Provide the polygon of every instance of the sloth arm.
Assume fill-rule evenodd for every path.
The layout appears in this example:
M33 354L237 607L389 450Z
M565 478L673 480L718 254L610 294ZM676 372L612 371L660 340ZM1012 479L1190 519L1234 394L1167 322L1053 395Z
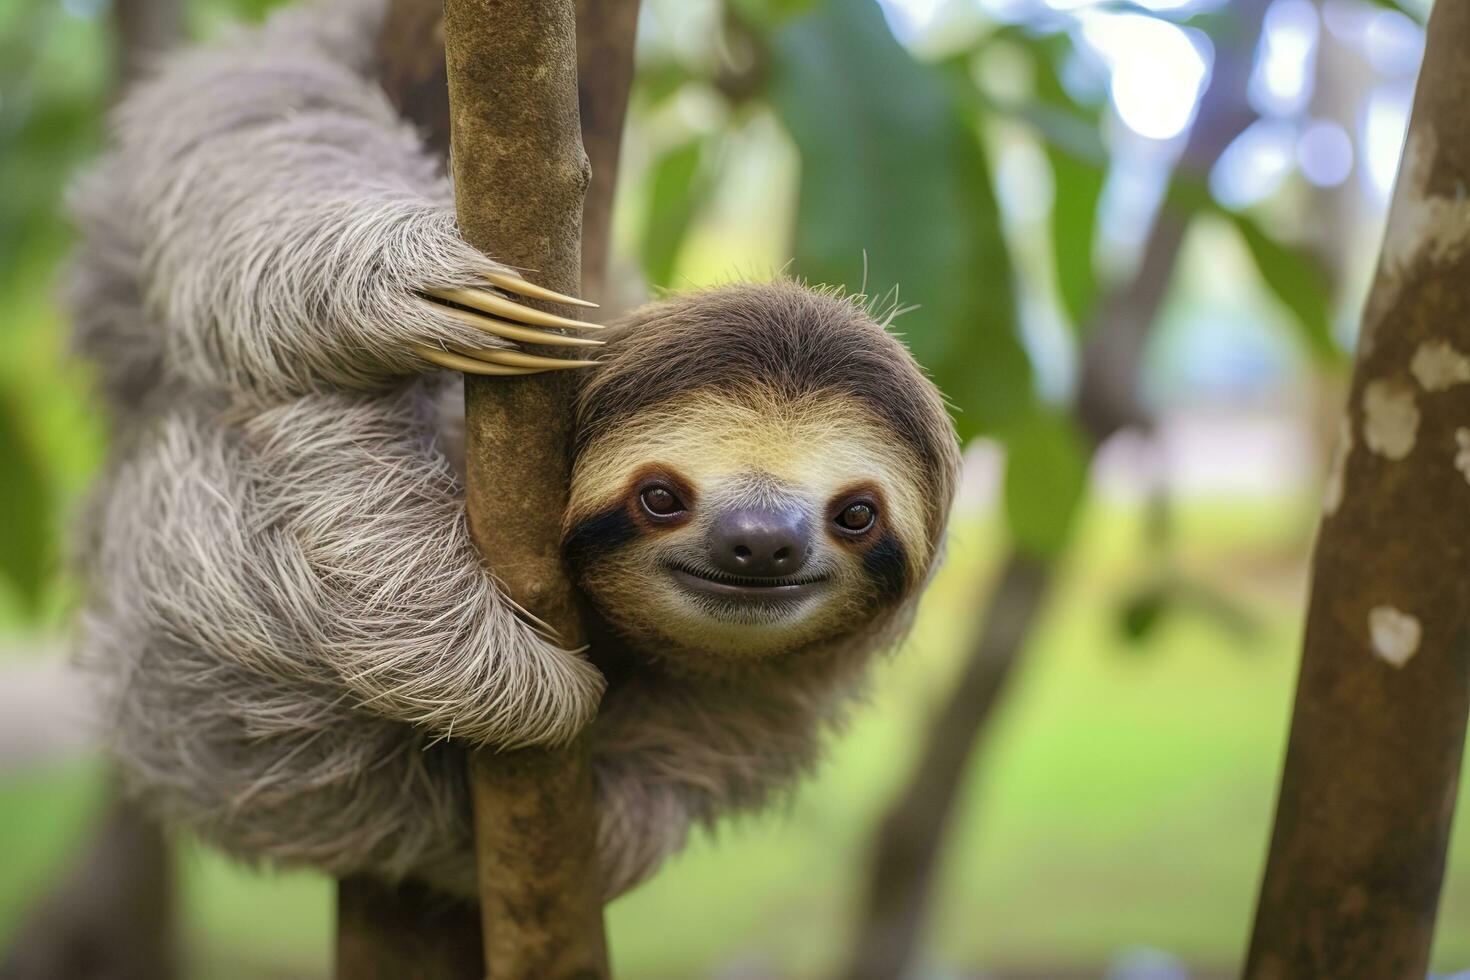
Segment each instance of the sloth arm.
M85 214L89 197L124 199L147 304L161 322L163 356L170 368L201 387L279 398L327 388L380 389L435 364L493 374L514 374L555 365L507 349L507 341L531 339L570 346L587 341L545 333L538 328L569 323L511 301L504 290L539 299L554 298L461 241L456 229L451 188L440 167L368 73L382 3L357 0L288 9L260 28L238 32L224 43L182 53L123 102L114 121L115 151L79 190L73 208ZM426 293L456 302L469 309L428 301Z
M230 601L234 608L251 610L296 660L329 670L365 709L473 743L503 746L565 741L593 717L602 691L602 675L583 657L556 647L526 624L484 569L468 532L458 480L437 446L429 396L418 384L395 394L371 396L342 392L301 397L253 414L240 423L238 451L224 462L217 487L200 487L196 495L200 512L232 506L214 522L192 521L187 546L176 550L205 567L180 576L214 583L219 590L247 590ZM217 603L202 594L185 611L207 629ZM209 574L238 562L242 566L233 574ZM265 657L255 666L281 671ZM196 447L185 455L210 456Z
M752 670L748 676L733 680L706 680L645 673L609 690L591 733L594 773L598 789L599 845L606 898L620 894L650 876L666 857L683 847L690 823L710 825L724 813L758 810L775 799L816 765L823 729L841 722L846 684L832 673L795 677Z
M295 676L340 687L344 703L468 742L501 746L564 742L593 717L603 685L602 675L580 656L558 648L527 627L481 565L467 529L459 481L436 447L430 395L416 384L375 398L343 391L309 395L240 417L203 407L182 407L168 415L115 481L102 518L111 528L106 543L118 566L105 583L116 595L108 603L131 616L143 632L281 681ZM243 691L241 710L247 717L255 708Z

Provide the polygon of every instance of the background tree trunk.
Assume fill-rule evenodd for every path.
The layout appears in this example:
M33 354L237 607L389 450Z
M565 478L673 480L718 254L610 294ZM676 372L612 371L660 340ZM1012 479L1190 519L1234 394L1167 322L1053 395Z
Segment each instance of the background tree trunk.
M1470 6L1442 2L1433 9L1407 146L1376 281L1368 302L1341 443L1319 534L1301 670L1274 829L1245 976L1252 978L1327 977L1341 978L1422 977L1427 970L1470 704L1470 431L1470 268L1470 209L1463 190L1470 182L1470 130L1463 113L1470 96Z
M634 74L636 29L641 0L576 0L579 97L583 141L591 166L591 181L585 203L582 236L582 297L603 303L610 295L605 285L610 266L612 216L625 118Z
M909 779L883 816L874 837L864 905L854 932L855 945L840 975L850 980L885 980L902 975L918 949L947 824L981 737L1036 623L1056 576L1055 565L1016 551L1007 557L985 605L982 624L956 683L925 736L924 747ZM1139 376L1149 337L1181 254L1189 217L1165 206L1157 215L1134 274L1105 298L1088 327L1074 417L1095 449L1125 427L1148 427L1152 421L1138 401ZM1213 73L1178 166L1187 179L1201 179L1233 140L1255 119L1246 91L1256 43L1269 0L1245 0L1234 5L1230 35L1220 44Z
M184 34L185 17L184 0L115 0L114 11L115 93L120 95L129 84L143 75L157 58L178 43Z
M581 296L600 303L607 297L606 282L610 262L612 217L626 113L634 74L636 30L641 0L577 0L578 97L582 139L591 168L591 180L585 199L583 216ZM444 56L443 4L434 0L395 0L390 6L379 48L380 72L385 90L399 111L414 122L427 145L447 159L449 148L449 107Z
M2 980L60 980L83 977L105 977L111 980L171 980L178 975L172 845L158 825L124 798L119 788L113 786L101 826L73 872L33 918L22 927L0 966Z

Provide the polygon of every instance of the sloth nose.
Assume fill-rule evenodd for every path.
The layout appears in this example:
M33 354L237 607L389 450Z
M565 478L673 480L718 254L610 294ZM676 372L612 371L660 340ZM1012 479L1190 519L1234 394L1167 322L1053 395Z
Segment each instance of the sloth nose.
M711 561L721 571L735 575L753 577L780 577L794 574L806 564L810 549L809 520L798 508L745 508L727 512L716 518L710 531Z

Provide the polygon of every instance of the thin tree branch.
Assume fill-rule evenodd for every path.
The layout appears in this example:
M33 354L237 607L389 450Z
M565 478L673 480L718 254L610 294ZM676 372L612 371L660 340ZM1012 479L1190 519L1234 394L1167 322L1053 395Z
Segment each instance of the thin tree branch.
M4 980L42 980L103 975L118 980L171 980L178 975L175 894L170 844L159 825L126 798L118 786L111 785L99 828L88 848L67 879L23 927L0 962L0 977Z
M114 93L121 94L129 84L145 74L156 59L180 41L184 33L185 12L183 0L116 0L114 8L115 74Z
M363 951L359 962L396 962L406 971L417 963L420 976L456 980L482 975L478 956L465 960L459 953L470 938L478 950L482 933L473 907L455 907L447 899L407 886L397 889L355 879L340 883L339 949L346 929L349 947ZM593 5L590 27L578 26L579 87L583 107L592 97L597 109L580 114L583 137L596 169L595 191L587 195L583 221L592 232L584 235L583 295L595 295L594 278L600 282L604 274L619 143L630 82L637 3L632 0ZM385 91L402 114L412 121L430 148L449 158L450 121L443 4L437 0L392 0L379 47L379 71ZM412 940L400 943L394 923L405 920L414 922ZM352 963L339 964L339 977L356 976ZM517 261L497 245L491 252L504 261ZM519 446L510 446L506 459L518 459ZM527 774L497 773L497 777L526 778ZM612 95L617 94L623 105L614 105Z
M335 975L342 980L478 980L485 975L478 909L472 904L449 898L414 882L392 885L370 877L342 879L338 885Z
M610 296L605 284L610 264L612 216L624 124L634 72L635 36L641 0L577 0L577 33L580 108L583 142L591 164L592 177L584 210L582 248L582 288L584 297L601 303Z
M1054 567L1015 551L1007 559L984 612L983 625L956 686L925 736L925 747L909 781L884 816L876 833L865 907L856 934L856 944L841 976L853 980L883 980L902 975L917 949L945 830L971 759L1049 593L1056 573ZM1138 401L1139 376L1150 333L1167 293L1187 230L1186 218L1166 208L1157 215L1135 274L1105 299L1089 327L1074 416L1095 449L1124 427L1148 427L1152 421ZM1246 92L1251 58L1269 0L1248 0L1237 5L1234 35L1221 44L1215 70L1179 164L1186 173L1203 174L1253 119Z
M390 0L377 49L379 79L390 100L402 116L412 122L428 148L447 163L450 146L449 99L444 50L444 8L442 0Z
M1463 189L1470 184L1470 130L1463 113L1470 91L1470 6L1440 2L1433 10L1402 170L1379 270L1368 302L1339 453L1319 533L1303 656L1278 806L1245 975L1256 980L1289 977L1375 978L1424 976L1428 965L1470 705L1470 577L1465 574L1470 526L1465 455L1470 394L1461 366L1470 347L1470 212Z
M468 242L559 292L579 290L582 208L589 177L578 117L575 13L572 0L446 0L445 31L454 178L460 232ZM486 968L497 980L545 980L606 976L607 959L597 866L594 791L586 746L580 742L561 750L477 751L470 761ZM553 372L524 379L466 377L467 509L472 534L511 597L552 627L565 647L580 648L586 641L575 592L560 559L560 523L568 491L573 387L566 373Z
M634 72L635 40L640 0L577 0L578 93L583 144L590 162L592 175L584 207L582 241L582 296L600 302L607 298L606 279L609 267L612 215L624 126ZM392 0L379 47L380 73L385 90L402 115L413 121L428 146L447 158L449 147L449 118L446 71L443 56L443 5L435 0Z

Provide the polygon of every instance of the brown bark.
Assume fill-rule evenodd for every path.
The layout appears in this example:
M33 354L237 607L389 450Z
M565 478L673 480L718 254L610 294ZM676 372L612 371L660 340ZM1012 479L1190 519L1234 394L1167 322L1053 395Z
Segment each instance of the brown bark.
M399 113L413 123L428 148L447 161L450 145L449 97L444 51L445 47L443 0L390 0L378 46L379 77L384 90Z
M114 11L115 39L115 92L121 94L129 84L145 74L155 60L178 42L184 34L185 11L183 0L116 0Z
M460 231L468 242L556 290L579 290L582 207L589 174L578 113L575 16L572 0L448 0L444 9L454 177ZM607 961L597 865L593 785L584 745L558 750L478 751L471 763L486 968L498 980L606 977ZM565 372L522 378L466 378L467 508L473 536L511 597L555 630L560 643L573 649L585 643L575 590L565 572L560 551L560 526L569 480L572 384Z
M1462 53L1470 42L1470 6L1443 2L1434 7L1394 214L1365 317L1344 430L1352 436L1319 531L1303 656L1275 824L1245 976L1258 980L1306 977L1358 978L1423 977L1427 969L1470 705L1470 518L1464 458L1470 395L1452 351L1470 352L1470 257L1463 189L1470 181L1470 128L1464 123L1470 68Z
M584 210L582 248L582 296L603 303L609 295L606 285L610 257L612 212L625 119L634 72L635 39L640 0L577 0L577 34L580 110L584 145L589 158L592 175Z
M849 980L883 980L903 974L918 945L944 832L970 761L1052 586L1055 567L1020 553L1009 555L985 609L984 625L969 653L959 681L925 736L924 749L909 780L881 821L875 838L864 909L856 932L856 944L841 975ZM1186 235L1188 216L1166 208L1157 215L1134 275L1108 295L1092 319L1084 352L1075 417L1094 449L1123 428L1148 426L1151 420L1138 401L1139 376L1150 333L1166 295ZM1181 172L1196 177L1205 173L1252 119L1247 90L1252 55L1269 0L1246 0L1236 6L1232 35L1221 42L1215 69L1179 164Z
M600 303L605 297L611 245L612 207L616 189L622 136L634 71L635 39L640 0L577 0L578 93L583 145L591 166L591 181L585 198L582 237L582 282L580 295ZM383 87L400 112L414 122L428 146L447 158L449 147L449 106L444 58L443 5L435 0L392 0L379 49Z
M597 191L587 195L583 220L592 233L583 235L583 295L594 295L605 266L619 142L631 78L636 1L620 0L587 6L579 15L591 18L586 30L578 23L577 40L582 105L595 102L595 110L581 116L582 137L598 171ZM427 145L448 157L450 138L449 90L445 56L444 5L437 0L392 0L379 49L381 80L393 104L417 126ZM372 956L399 959L393 921L407 917L415 922L414 943L404 948L403 969L423 960L443 967L424 976L451 978L480 976L481 964L460 959L457 952L471 933L478 949L481 933L476 916L423 915L423 902L442 904L444 900L409 886L395 894L375 885L374 894L359 903L363 913L345 922L355 941ZM508 804L500 819L482 830L495 838L497 848L520 849L521 866L574 866L573 857L591 837L564 853L555 832L540 833L535 841L505 839L503 831L518 819L534 819L537 808L590 802L586 785L553 786L559 780L584 778L582 763L562 764L542 753L520 753L502 760L492 775L501 785L496 802ZM478 426L481 459L520 460L528 439L541 439L542 417L521 418L534 410L522 405L509 407L498 423ZM520 233L515 226L464 232L467 238L509 263L531 268L545 260L533 252L514 253L500 236ZM563 485L564 471L541 473L553 482L538 487L534 473L526 472L519 501L540 501L548 513L559 513L559 505L547 488ZM587 826L592 816L573 807L560 817L564 823ZM527 162L541 159L537 154L561 152L555 145L524 147ZM538 272L537 280L563 289L576 274L559 281ZM549 566L544 552L526 577L544 574ZM344 881L342 902L355 901L350 892L364 883ZM507 582L503 552L496 551L496 572ZM539 854L523 849L528 842L546 845ZM523 208L537 238L533 208ZM501 489L512 481L486 474ZM564 118L567 110L563 95L555 103ZM534 174L528 163L507 165ZM537 94L524 92L506 98L536 98ZM490 180L494 175L481 172L471 179ZM496 18L512 17L512 12L496 10ZM554 462L554 453L541 456L541 463ZM536 901L536 897L521 895L515 901ZM600 913L593 929L600 938ZM513 880L496 887L514 887Z
M413 882L394 886L368 877L342 879L338 884L337 935L335 954L335 975L343 980L477 980L484 975L479 912L475 904L446 897Z
M0 977L4 980L59 980L76 977L107 977L116 980L169 980L178 975L173 871L169 842L157 825L113 788L101 826L75 870L35 916L22 929L0 963Z

